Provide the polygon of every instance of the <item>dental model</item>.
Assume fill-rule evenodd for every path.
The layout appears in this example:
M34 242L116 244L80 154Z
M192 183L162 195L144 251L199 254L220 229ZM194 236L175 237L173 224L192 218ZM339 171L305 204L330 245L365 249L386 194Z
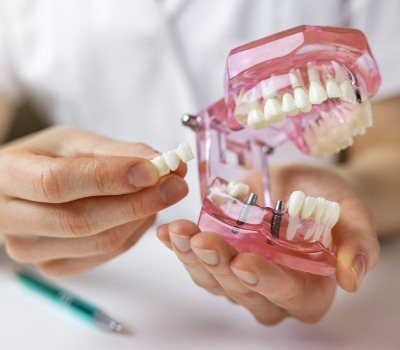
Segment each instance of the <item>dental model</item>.
M166 175L172 171L176 170L178 168L180 161L186 163L194 158L194 156L190 146L188 143L181 143L177 148L177 149L163 153L163 154L152 159L151 161L157 168L159 172L159 177Z
M335 224L339 221L340 209L339 203L320 197L310 197L300 191L293 192L287 201L280 199L274 205L271 201L271 192L267 161L268 155L285 142L292 141L302 153L321 158L338 152L352 145L354 137L365 133L367 128L372 126L372 113L369 101L376 93L380 84L380 74L364 34L358 30L346 28L307 26L300 26L242 46L232 50L227 58L224 97L197 115L185 115L182 122L196 132L200 183L203 203L198 226L205 231L215 231L240 252L256 252L276 263L297 270L323 275L329 275L335 272L336 261Z

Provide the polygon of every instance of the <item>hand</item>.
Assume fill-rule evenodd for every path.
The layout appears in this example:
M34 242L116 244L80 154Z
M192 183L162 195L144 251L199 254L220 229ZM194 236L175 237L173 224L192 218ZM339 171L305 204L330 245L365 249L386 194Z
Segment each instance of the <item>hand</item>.
M177 202L187 194L187 185L182 178L187 170L183 162L175 173L159 178L157 168L148 160L159 154L154 150L142 143L123 143L69 127L54 127L5 146L0 151L0 232L5 235L7 252L15 261L37 265L46 275L57 276L76 274L106 261L129 249L154 222L155 213Z
M212 293L225 296L230 300L247 308L260 323L267 325L273 325L287 317L293 317L303 322L312 323L318 321L326 312L333 300L337 283L346 291L354 292L359 289L364 276L376 263L380 251L371 214L366 206L340 176L331 170L311 167L294 165L274 169L271 174L275 200L288 197L293 190L300 190L311 196L320 196L341 203L341 216L332 233L338 245L338 257L335 276L319 276L292 270L275 264L254 253L239 253L224 241L223 237L211 232L201 232L195 224L185 220L180 220L160 226L157 233L159 239L173 250L184 265L195 283Z

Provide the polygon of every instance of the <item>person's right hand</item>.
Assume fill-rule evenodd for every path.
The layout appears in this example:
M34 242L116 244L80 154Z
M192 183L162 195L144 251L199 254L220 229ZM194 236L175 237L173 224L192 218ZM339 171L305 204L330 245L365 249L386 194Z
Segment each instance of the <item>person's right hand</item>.
M52 276L63 276L79 273L106 261L129 249L153 223L157 212L177 202L187 194L187 183L182 179L186 171L186 166L182 163L176 172L159 178L157 169L149 160L159 153L143 143L124 143L69 127L53 127L0 148L0 233L5 235L7 252L11 258L19 262L34 264L46 274Z

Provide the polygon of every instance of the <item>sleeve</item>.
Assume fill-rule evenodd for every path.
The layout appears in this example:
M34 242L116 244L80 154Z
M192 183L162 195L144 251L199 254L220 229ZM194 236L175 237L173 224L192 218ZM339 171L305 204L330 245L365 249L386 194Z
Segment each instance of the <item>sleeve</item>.
M349 21L349 26L362 30L366 35L371 49L378 64L382 79L382 83L376 99L381 99L388 98L400 94L400 1L396 0L350 0L349 3L350 16Z
M0 14L0 94L1 94L13 100L19 99L20 95L20 91L13 66L12 62L11 39L10 33L7 33L7 29L6 22L3 14Z

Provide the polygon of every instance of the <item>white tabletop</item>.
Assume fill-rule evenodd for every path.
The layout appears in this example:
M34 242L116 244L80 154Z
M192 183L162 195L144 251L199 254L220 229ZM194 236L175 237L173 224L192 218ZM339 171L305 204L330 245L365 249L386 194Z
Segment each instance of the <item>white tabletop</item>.
M71 291L97 304L123 324L129 334L111 334L98 330L59 306L23 287L11 272L11 265L3 252L0 256L0 350L38 350L141 349L145 350L164 349L242 349L338 349L365 350L400 349L400 276L398 271L400 266L400 239L390 240L384 244L379 265L367 276L360 292L354 295L339 291L332 307L324 319L316 325L305 325L293 320L287 320L274 327L264 327L258 324L246 310L219 297L215 297L194 285L175 256L156 239L153 233L149 233L133 249L116 259L83 275L57 281Z

